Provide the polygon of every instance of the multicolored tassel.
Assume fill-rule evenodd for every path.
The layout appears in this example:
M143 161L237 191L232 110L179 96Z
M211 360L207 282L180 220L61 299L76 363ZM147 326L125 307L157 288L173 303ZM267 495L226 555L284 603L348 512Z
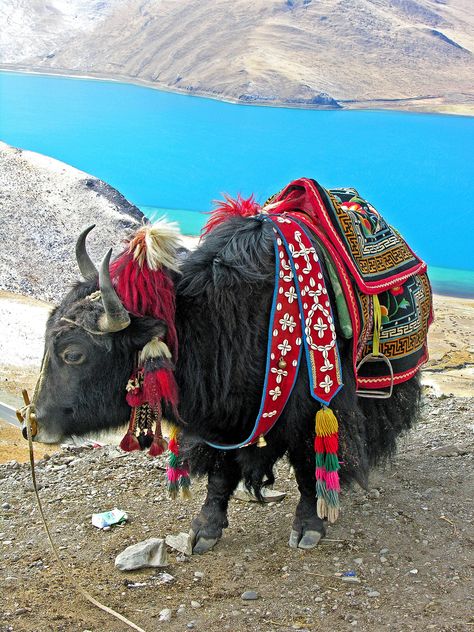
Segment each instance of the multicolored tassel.
M179 452L179 441L180 429L174 425L170 425L170 434L168 446L170 453L167 467L168 491L171 498L176 499L180 491L183 498L190 498L190 480L189 473L183 462Z
M337 520L340 508L339 499L340 485L338 472L340 468L337 454L338 448L338 421L330 408L324 406L316 413L315 426L316 433L315 440L316 472L317 513L320 518L326 518L332 523Z
M149 448L149 456L158 456L165 451L167 444L162 435L161 428L163 402L171 407L177 413L178 391L173 372L174 367L171 360L171 353L167 345L157 337L153 337L142 349L136 361L137 366L127 384L127 402L132 409L127 433L120 443L120 447L126 451Z

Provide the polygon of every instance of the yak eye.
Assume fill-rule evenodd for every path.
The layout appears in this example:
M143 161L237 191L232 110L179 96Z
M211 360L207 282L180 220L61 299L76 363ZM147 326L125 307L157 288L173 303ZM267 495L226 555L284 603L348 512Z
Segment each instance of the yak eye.
M85 359L85 355L81 351L77 349L72 349L70 348L65 350L60 354L65 363L75 365L83 363Z

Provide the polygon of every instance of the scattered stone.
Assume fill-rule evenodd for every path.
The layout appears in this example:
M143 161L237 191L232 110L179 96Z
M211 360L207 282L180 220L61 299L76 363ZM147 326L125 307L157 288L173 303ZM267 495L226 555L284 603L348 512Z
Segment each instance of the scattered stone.
M164 572L163 572L156 575L151 576L150 579L154 580L156 585L159 585L169 583L173 581L175 577L168 573Z
M246 601L249 600L257 600L259 597L256 591L246 591L241 595L241 599Z
M373 598L381 596L379 595L381 594L377 591L373 590L374 591L369 591L367 594L368 597Z
M23 607L19 608L14 612L14 615L18 616L31 612L31 608Z
M194 609L196 609L200 608L202 604L200 602L196 601L192 600L194 601L191 601L191 607Z
M116 557L115 565L120 571L132 570L149 567L162 567L168 565L167 553L164 540L157 538L151 538L128 547Z
M357 577L353 576L343 576L342 575L341 580L347 583L360 583L361 580Z
M172 610L168 608L161 610L159 614L159 621L166 622L167 622L171 621L172 615Z
M25 490L29 492L34 492L34 488L35 489L33 484L32 481L28 480L24 485ZM42 484L37 482L36 484L36 488L39 490L43 489L43 485Z
M197 579L201 579L204 578L204 573L200 571L195 571L194 573L194 577Z
M195 626L195 622L193 621L190 622L186 624L188 625L186 627L189 629L193 629Z
M383 548L379 551L380 555L386 555L389 551L389 549L387 548Z
M466 453L462 449L455 445L446 445L433 449L431 453L435 456L446 457L452 457L461 455Z
M380 492L379 490L374 488L375 489L371 489L368 494L369 498L376 499L378 499L380 496Z
M414 568L415 569L412 569L408 572L413 575L419 574L418 573L418 569Z
M355 558L354 561L354 563L358 565L362 565L363 563L363 559L361 558Z
M190 534L181 532L177 535L166 535L166 544L172 548L186 555L191 556L192 554L192 538Z
M6 502L4 503L2 503L2 509L7 510L11 508L10 504Z
M383 556L380 557L380 562L384 563L387 562L387 558Z

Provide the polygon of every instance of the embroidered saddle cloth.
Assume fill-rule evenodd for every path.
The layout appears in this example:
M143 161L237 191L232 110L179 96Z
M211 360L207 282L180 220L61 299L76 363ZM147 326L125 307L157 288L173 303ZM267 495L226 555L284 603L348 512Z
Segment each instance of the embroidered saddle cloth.
M425 263L415 255L398 232L386 222L373 206L359 196L358 191L349 188L326 190L313 180L303 178L293 182L266 203L264 210L275 214L290 213L304 223L317 238L327 253L329 268L333 265L337 274L339 290L345 301L337 300L338 312L342 323L346 314L350 320L349 336L353 336L353 363L359 389L381 389L410 379L428 358L426 339L428 327L432 320L432 296ZM390 361L371 363L369 377L366 363L358 368L359 361L375 351ZM380 331L374 345L374 316L381 319Z

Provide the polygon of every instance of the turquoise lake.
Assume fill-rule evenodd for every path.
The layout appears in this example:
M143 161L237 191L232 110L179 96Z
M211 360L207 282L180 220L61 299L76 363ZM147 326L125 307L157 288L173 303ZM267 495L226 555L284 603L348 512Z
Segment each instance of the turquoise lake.
M431 277L436 291L463 296L474 296L474 264L473 255L474 213L470 195L473 179L474 118L467 117L376 111L322 111L229 104L213 100L165 92L129 84L38 75L0 72L0 139L12 145L52 156L107 181L151 217L163 212L180 223L183 233L196 234L206 219L203 215L223 193L254 195L261 202L298 176L313 177L326 187L354 186L402 233L413 248L431 267Z

